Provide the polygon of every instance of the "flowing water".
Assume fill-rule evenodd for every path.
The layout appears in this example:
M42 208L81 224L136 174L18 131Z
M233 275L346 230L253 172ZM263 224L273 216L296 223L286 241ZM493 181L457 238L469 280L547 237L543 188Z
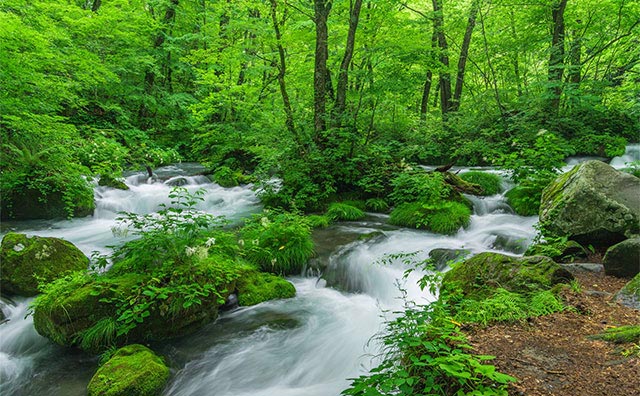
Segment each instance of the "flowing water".
M486 198L470 197L475 207L470 226L452 236L444 236L422 231L400 229L387 225L385 216L373 215L362 221L334 225L316 234L319 255L304 276L289 278L298 291L294 299L274 301L223 313L217 321L188 336L151 346L167 359L173 371L164 395L271 396L306 395L328 396L337 395L350 384L348 379L365 373L376 361L377 346L372 337L383 328L384 320L403 307L401 288L409 300L425 304L435 298L417 287L416 281L422 274L416 271L405 280L403 276L408 266L398 259L382 265L381 260L389 254L415 252L415 260L425 259L432 249L464 249L472 253L490 250L520 255L533 238L535 218L514 215L501 194ZM148 179L145 175L135 174L128 177L129 192L96 186L97 209L93 217L59 222L24 222L3 224L4 232L13 229L30 234L61 237L71 241L88 255L93 251L108 251L108 246L118 242L111 233L118 210L146 213L158 210L160 204L167 203L171 184L180 184L192 191L202 187L206 190L200 210L237 219L259 210L258 201L250 187L224 189L202 177L181 175L182 167L167 170L165 182ZM56 346L36 333L30 316L25 318L29 299L3 300L0 305L8 321L0 326L0 395L59 395L69 396L86 394L86 386L97 367L97 357Z

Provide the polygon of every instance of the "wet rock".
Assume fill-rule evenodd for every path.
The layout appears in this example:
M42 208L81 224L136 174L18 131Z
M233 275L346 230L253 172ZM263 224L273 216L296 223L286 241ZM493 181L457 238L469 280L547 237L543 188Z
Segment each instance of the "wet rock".
M476 299L480 299L494 292L495 288L502 288L512 292L524 293L542 290L546 290L559 283L567 283L574 278L572 274L549 258L544 256L514 257L497 253L483 252L457 265L443 276L443 290L451 292L457 289L461 290L464 296Z
M631 238L610 247L607 251L603 259L603 263L606 274L621 277L630 277L640 273L640 238Z
M555 236L565 236L580 243L584 246L591 245L595 247L608 247L640 232L640 179L636 177L616 170L610 166L599 161L589 161L578 165L568 172L560 176L543 190L540 212L540 222L546 233Z
M165 386L169 376L169 370L161 358L145 346L137 344L122 347L102 366L98 370L91 380L87 388L87 396L148 396L159 395Z
M429 251L429 257L433 262L437 271L441 271L451 264L461 261L470 254L470 251L463 249L453 249L437 248Z
M568 263L572 262L578 259L583 260L588 257L588 251L581 245L575 241L563 239L558 241L549 241L531 245L524 254L526 256L543 255L552 258L555 262Z
M614 296L614 300L625 306L638 310L640 310L640 274L638 274L628 283Z
M112 176L108 174L102 174L98 182L98 185L112 188L122 190L129 190L129 187L125 184L123 180Z
M71 243L61 239L49 237L28 236L24 234L9 233L4 236L0 249L0 264L2 269L0 283L3 292L16 295L31 296L37 294L39 284L50 282L61 277L66 273L72 271L86 270L90 260L77 248Z
M564 268L573 273L578 272L584 272L599 273L604 272L604 267L602 264L594 263L571 263L569 264L559 264Z

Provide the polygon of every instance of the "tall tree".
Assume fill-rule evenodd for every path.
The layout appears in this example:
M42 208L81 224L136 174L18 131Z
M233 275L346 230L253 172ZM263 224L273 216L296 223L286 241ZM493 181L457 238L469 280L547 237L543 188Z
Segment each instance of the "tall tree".
M330 78L327 66L328 56L328 26L327 24L332 5L332 0L314 0L314 17L316 37L314 71L314 137L317 143L321 143L323 139L322 135L326 128L327 114L326 110L329 82L326 80Z
M562 92L562 81L564 69L565 47L565 26L564 15L567 4L567 0L554 0L552 7L552 40L549 57L548 68L548 77L550 93L550 98L548 106L548 110L554 115L558 113L560 104L560 99Z
M451 79L449 69L448 45L444 29L444 13L441 0L432 0L434 15L433 17L434 33L436 35L439 49L439 57L441 65L441 69L439 75L439 81L440 97L441 111L444 117L451 109L452 105Z
M360 12L362 5L362 0L350 0L350 13L349 26L345 50L340 67L338 77L336 93L336 98L334 108L334 122L337 126L341 126L342 122L342 118L346 107L346 99L348 84L348 75L353 55L355 44L355 38L358 25Z
M464 81L464 77L467 59L473 31L476 23L476 18L482 0L473 0L471 6L468 21L460 51L460 55L458 60L456 82L453 96L450 108L451 111L458 111L460 104L461 97Z

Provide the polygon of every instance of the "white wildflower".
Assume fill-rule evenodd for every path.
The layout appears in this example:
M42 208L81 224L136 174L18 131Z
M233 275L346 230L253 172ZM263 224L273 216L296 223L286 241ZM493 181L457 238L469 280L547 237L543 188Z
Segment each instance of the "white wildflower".
M208 238L204 245L208 248L214 245L216 241L217 240L214 237Z
M244 244L244 240L240 239L238 242L238 244L242 247L243 247L245 243Z
M191 256L192 256L197 252L197 248L193 247L191 247L187 246L186 248L185 246L185 254L190 257Z

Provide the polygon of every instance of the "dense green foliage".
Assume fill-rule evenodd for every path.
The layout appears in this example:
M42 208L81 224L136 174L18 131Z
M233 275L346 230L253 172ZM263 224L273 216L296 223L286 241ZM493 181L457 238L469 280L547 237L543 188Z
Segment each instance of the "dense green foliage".
M440 204L432 205L419 202L413 202L411 203L404 203L395 208L391 213L389 221L392 224L415 228L427 229L436 233L447 234L455 234L462 227L468 226L470 219L471 211L466 205L456 202L445 202Z
M363 210L355 206L348 203L334 203L330 204L326 214L331 220L338 221L336 220L352 221L359 220L365 217L365 214Z
M343 200L345 194L358 199L385 198L394 188L389 184L408 162L502 165L515 171L514 178L537 189L548 179L547 169L557 163L541 157L559 154L619 155L626 141L637 139L639 105L637 94L639 8L635 2L612 0L569 3L563 13L560 39L550 33L555 2L545 1L530 5L440 1L435 11L428 2L364 2L358 18L353 19L353 2L334 0L325 16L329 27L326 50L313 53L315 24L313 2L202 2L135 0L125 4L119 0L61 2L50 0L5 0L0 7L0 128L4 137L1 152L3 216L23 218L31 211L35 217L86 215L92 211L90 188L81 176L118 175L124 168L169 163L181 158L201 161L216 171L213 176L225 186L244 182L237 178L255 172L264 182L277 175L283 183L280 189L264 189L266 204L305 211L325 210L328 202ZM43 202L62 209L48 213L38 213L15 206L23 202ZM316 83L318 66L325 69L323 92ZM546 142L542 148L539 142L542 129ZM394 204L410 200L394 196ZM318 58L322 52L329 56L325 63ZM431 39L443 33L443 41Z
M485 172L473 171L461 173L460 177L464 180L471 183L477 184L481 186L483 190L483 195L488 196L498 194L501 190L501 179L498 175L490 173Z

